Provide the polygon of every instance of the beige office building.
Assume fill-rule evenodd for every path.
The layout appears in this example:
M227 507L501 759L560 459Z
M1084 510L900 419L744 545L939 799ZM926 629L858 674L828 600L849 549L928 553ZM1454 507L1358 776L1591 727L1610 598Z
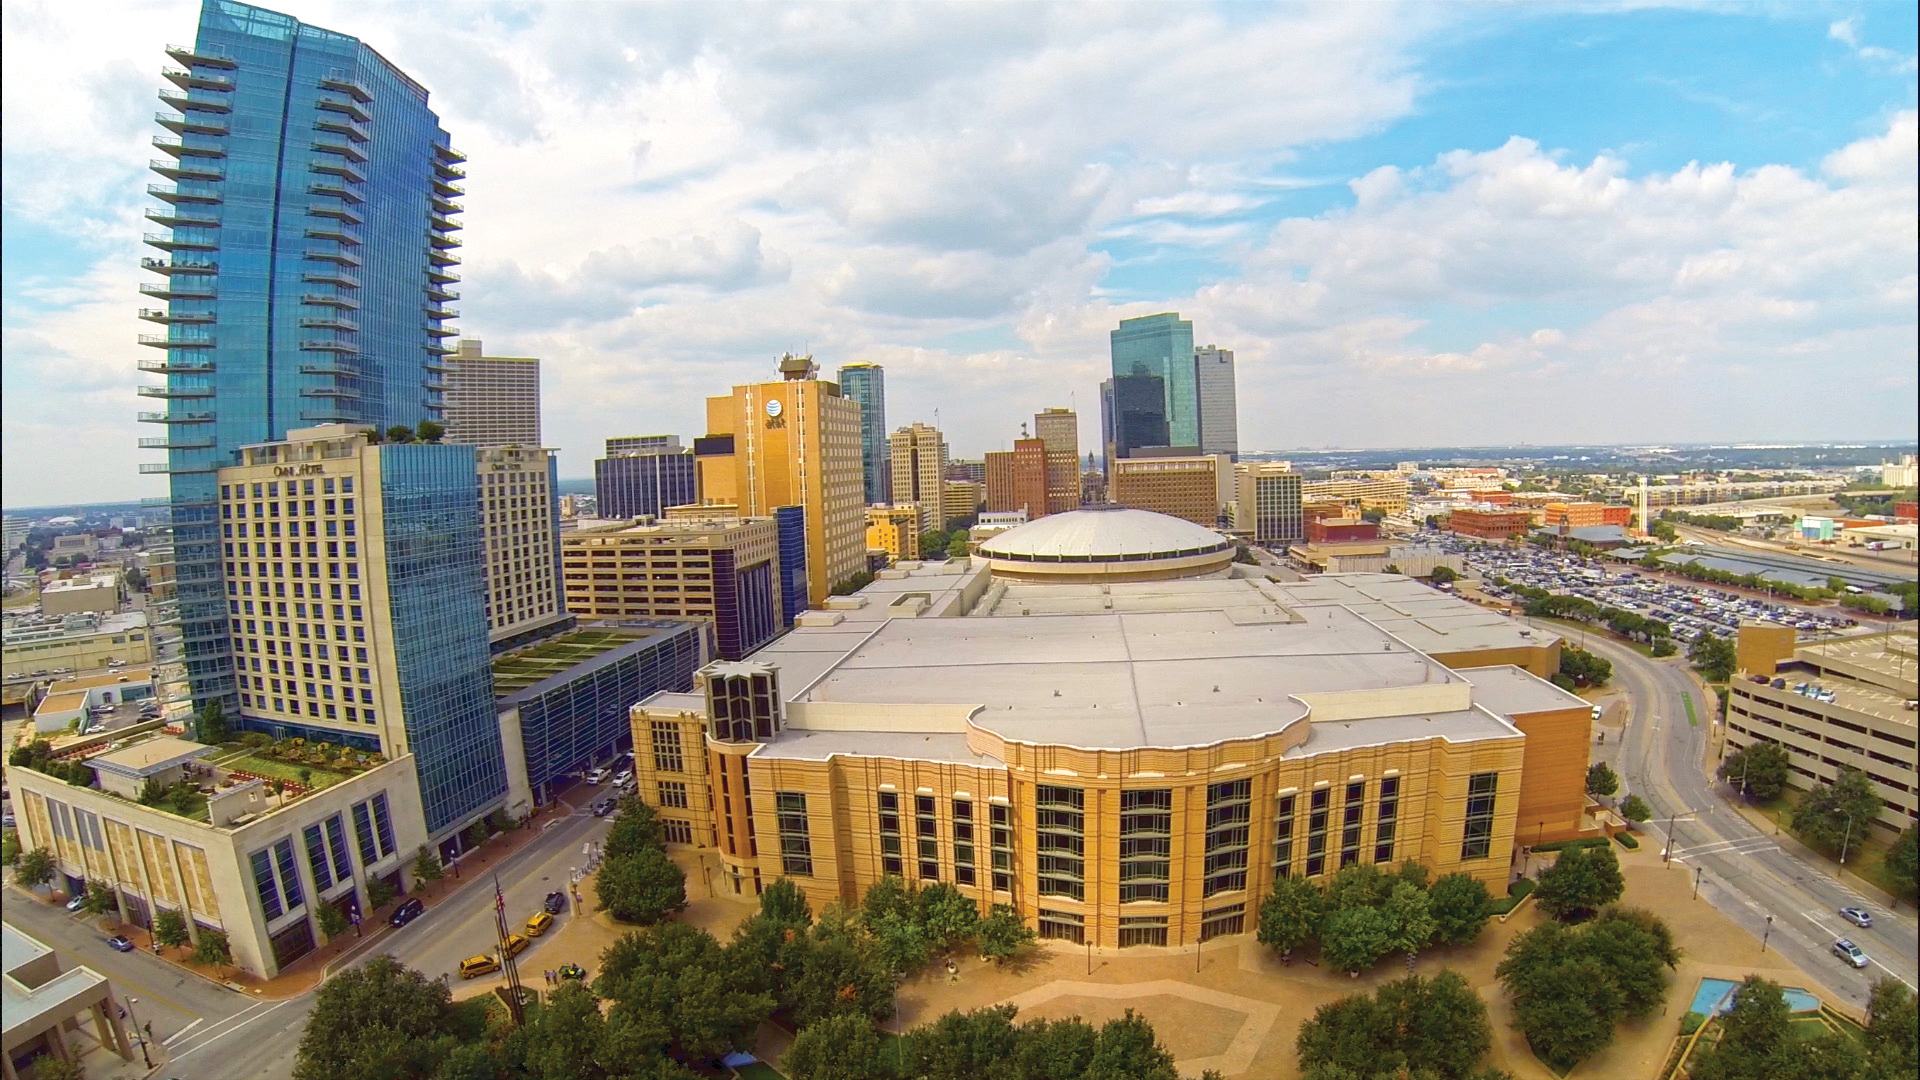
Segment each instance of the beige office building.
M118 571L107 570L51 581L40 587L40 604L42 613L51 617L83 613L110 614L118 611L125 594L122 578Z
M1009 560L1022 551L1045 565L1077 564L1097 582L1011 579L983 560L898 571L821 612L745 661L707 665L691 693L657 693L632 709L640 786L673 843L711 850L721 866L717 887L748 895L785 876L816 903L854 903L883 876L950 883L981 905L1008 903L1044 937L1109 946L1184 944L1254 930L1259 904L1281 876L1322 879L1348 864L1417 861L1435 873L1465 871L1504 893L1516 842L1594 833L1582 790L1591 723L1588 705L1529 672L1496 662L1454 670L1345 604L1292 603L1278 583L1219 571L1194 577L1185 553L1224 542L1201 526L1129 509L1054 514L996 537ZM1499 619L1505 631L1477 639L1492 652L1521 647L1520 625ZM1105 575L1107 562L1134 574L1161 568L1171 577Z
M874 506L867 509L868 530L867 543L869 550L886 551L890 563L921 559L921 528L924 516L918 507L911 505L896 505L891 507Z
M3 668L6 680L64 670L83 674L113 665L143 667L153 660L146 612L129 612L109 615L86 614L56 617L27 617L9 621L4 632Z
M459 444L540 446L540 360L532 358L484 356L481 340L462 339L455 354L442 358L447 368L443 404L446 441Z
M1758 741L1777 743L1789 752L1789 784L1804 791L1834 780L1841 766L1866 773L1883 803L1876 838L1884 843L1920 821L1920 759L1915 700L1920 698L1915 633L1909 630L1800 646L1791 627L1750 625L1740 628L1736 657L1739 674L1729 682L1726 754Z
M1392 474L1383 476L1342 478L1323 481L1303 481L1301 498L1306 502L1335 501L1357 509L1377 509L1389 514L1399 514L1407 509L1410 490L1408 480L1404 475Z
M912 504L919 510L921 531L944 528L945 476L948 447L939 429L917 422L909 426L898 428L889 437L892 503L895 507Z
M945 528L945 523L962 518L971 518L979 514L984 497L984 484L980 482L948 479L944 483L943 521L940 527Z
M476 451L483 529L485 533L490 641L497 643L536 631L566 617L567 611L555 568L555 519L550 464L554 451L536 446L482 446Z
M787 355L779 362L783 381L736 386L730 395L707 398L707 435L695 444L701 501L735 506L735 512L747 517L769 517L781 506L800 506L804 513L809 591L814 603L823 602L835 587L867 570L860 404L842 395L838 384L819 380L812 358Z
M1301 543L1304 538L1302 479L1287 462L1242 462L1235 467L1235 489L1233 527L1260 545Z
M1076 414L1067 408L1047 408L1034 416L1034 436L1042 440L1045 449L1047 513L1059 513L1078 508L1081 504L1081 489L1079 459L1079 443Z
M1208 527L1218 523L1222 504L1220 493L1220 470L1225 456L1201 455L1178 457L1139 457L1120 459L1113 462L1108 491L1109 500L1114 504L1168 515Z
M18 1080L15 1060L31 1062L43 1057L79 1065L90 1044L96 1044L131 1065L135 1052L120 1017L121 1010L113 986L104 976L85 966L64 966L51 947L9 924L0 925L0 991L5 1032L0 1038L0 1078Z
M561 536L567 610L582 618L649 618L696 619L714 625L719 656L743 656L777 631L781 606L777 527L771 518L738 518L729 507L675 507L681 517L647 526L624 521L584 521ZM755 608L771 615L771 623L742 613Z

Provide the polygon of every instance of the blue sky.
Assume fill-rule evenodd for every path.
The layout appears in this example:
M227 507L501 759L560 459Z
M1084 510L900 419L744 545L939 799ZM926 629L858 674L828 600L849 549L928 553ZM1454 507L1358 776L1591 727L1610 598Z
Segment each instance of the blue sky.
M858 359L889 365L890 423L939 417L956 455L1004 446L1040 407L1077 402L1090 450L1108 329L1117 318L1172 308L1239 357L1245 447L1913 437L1915 433L1915 6L1895 3L1687 7L1580 5L871 5L407 4L300 2L279 9L366 40L425 84L470 169L461 329L502 353L546 357L547 424L568 476L585 474L600 438L655 430L698 435L704 396L770 372L781 349L810 347L827 367ZM11 4L5 9L4 256L6 504L157 494L135 445L140 219L162 44L191 40L196 6ZM1805 406L1811 388L1853 387L1845 408Z

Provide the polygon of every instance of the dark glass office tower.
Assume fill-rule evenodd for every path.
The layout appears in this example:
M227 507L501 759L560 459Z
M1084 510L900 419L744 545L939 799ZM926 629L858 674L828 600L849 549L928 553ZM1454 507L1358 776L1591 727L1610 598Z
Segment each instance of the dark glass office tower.
M860 404L862 408L861 444L866 504L891 503L891 475L889 461L889 439L885 411L884 369L877 364L863 362L846 365L838 369L842 395Z
M440 415L442 357L449 353L455 274L462 155L451 148L422 87L357 39L231 0L205 0L194 47L170 46L165 78L153 169L168 182L148 186L161 204L146 214L161 231L145 238L159 253L141 262L160 279L140 286L147 299L164 304L139 313L165 331L140 338L156 352L139 366L165 383L138 389L165 409L139 415L165 433L141 444L167 453L166 463L142 468L169 475L172 528L172 563L155 577L173 584L154 611L161 691L175 716L190 701L232 700L234 689L215 511L214 469L233 462L236 447L282 439L290 430L330 421L409 426Z
M1166 446L1199 446L1201 442L1200 402L1196 385L1192 323L1173 313L1166 313L1124 320L1110 334L1112 373L1116 378L1137 374L1152 375L1162 379L1163 398L1162 411L1168 429Z
M773 514L777 529L781 581L781 627L790 628L799 614L810 606L809 581L806 553L804 508L800 506L775 507Z
M1133 374L1114 377L1112 381L1112 399L1114 438L1114 458L1121 459L1132 457L1134 451L1140 447L1170 446L1170 423L1164 411L1165 394L1162 381L1157 375Z
M661 516L667 507L691 504L696 501L695 452L676 448L670 451L617 455L595 460L596 516L605 519L633 518L643 516Z

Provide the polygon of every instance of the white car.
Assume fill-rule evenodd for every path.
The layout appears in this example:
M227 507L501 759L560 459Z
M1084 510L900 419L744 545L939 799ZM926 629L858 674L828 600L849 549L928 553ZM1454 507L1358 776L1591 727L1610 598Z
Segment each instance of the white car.
M633 773L631 769L623 769L612 777L613 786L624 787L633 779Z
M590 785L598 785L604 782L607 778L608 774L608 769L601 767L589 771L584 778L585 782Z

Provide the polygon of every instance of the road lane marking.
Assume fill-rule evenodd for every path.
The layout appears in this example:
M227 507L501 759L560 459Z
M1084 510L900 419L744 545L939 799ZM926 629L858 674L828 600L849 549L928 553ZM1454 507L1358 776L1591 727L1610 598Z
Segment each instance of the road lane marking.
M1910 989L1916 989L1915 985L1904 977L1868 954L1867 959L1873 966L1878 967ZM1846 935L1842 933L1836 934L1812 912L1802 912L1802 916L1829 935L1831 940L1836 940Z
M263 1018L270 1013L284 1007L298 999L289 999L268 1007L262 1012L241 1024L235 1025L217 1035L199 1041L193 1046L175 1055L174 1061L177 1062L194 1053L237 1032L243 1028Z
M242 1019L250 1014L266 1007L266 1002L253 1002L245 1009L214 1021L204 1030L195 1035L193 1039L205 1039L213 1036L217 1030ZM186 1033L184 1031L176 1034L176 1038Z
M163 1041L162 1045L170 1046L184 1037L195 1028L205 1022L204 1017L196 1019Z

